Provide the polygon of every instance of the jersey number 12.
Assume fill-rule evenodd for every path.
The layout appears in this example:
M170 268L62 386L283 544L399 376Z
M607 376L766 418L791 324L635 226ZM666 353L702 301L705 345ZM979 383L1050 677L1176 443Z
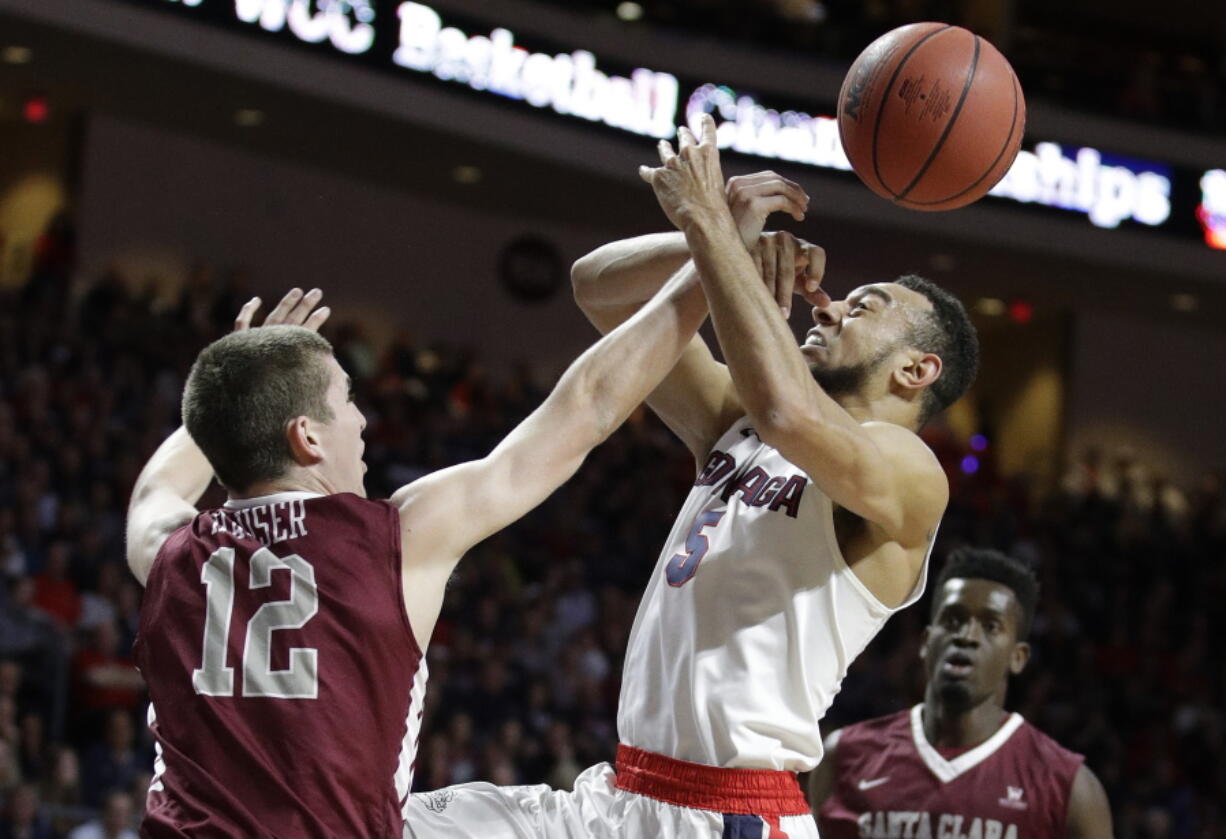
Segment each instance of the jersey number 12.
M243 680L242 696L312 700L318 697L318 650L310 648L290 648L288 670L271 670L272 635L278 629L301 629L318 611L318 594L313 566L297 554L279 557L266 548L260 548L251 556L249 586L253 589L270 586L273 569L288 569L292 574L289 599L263 603L248 622L242 657ZM208 589L201 668L192 671L193 688L202 696L234 696L234 668L225 665L234 604L235 580L235 549L223 546L215 551L202 568L201 579Z

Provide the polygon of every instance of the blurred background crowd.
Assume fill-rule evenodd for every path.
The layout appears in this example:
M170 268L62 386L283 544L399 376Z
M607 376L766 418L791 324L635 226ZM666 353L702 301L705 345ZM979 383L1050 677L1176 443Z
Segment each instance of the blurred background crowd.
M249 292L241 277L200 268L174 305L134 292L114 273L74 289L72 228L62 222L40 240L31 282L0 296L0 839L124 837L139 813L152 766L152 746L144 721L146 698L130 657L142 593L124 563L123 526L127 496L143 461L177 424L179 392L195 352L226 330ZM1084 753L1110 793L1120 839L1187 839L1226 835L1226 767L1213 756L1226 753L1226 665L1221 646L1226 578L1226 503L1220 471L1193 486L1175 487L1149 477L1148 465L1122 453L1086 452L1075 457L1059 487L1048 492L996 477L990 447L973 476L955 468L961 453L935 428L930 440L948 465L955 492L934 556L965 543L1002 548L1034 565L1042 581L1032 664L1013 687L1009 704L1067 746ZM613 758L620 667L638 596L694 473L687 452L644 410L593 455L578 475L529 518L473 550L455 576L429 654L431 681L416 781L419 790L481 778L504 784L545 782L565 788L585 766ZM368 491L376 498L435 468L482 455L544 397L549 385L526 363L495 377L463 346L424 345L403 333L380 350L340 311L325 331L353 379L367 419ZM927 602L898 615L854 666L824 729L905 707L921 698L917 653ZM215 486L202 503L221 502Z
M753 0L749 3L724 0L641 0L618 6L618 14L691 33L696 31L774 51L800 53L807 59L819 57L845 63L855 58L871 40L897 26L921 20L945 21L962 25L986 36L1008 55L1029 97L1043 98L1080 110L1124 116L1133 120L1212 133L1226 132L1226 25L1214 15L1184 26L1176 14L1128 14L1127 5L1092 2L1073 4L1044 0L1002 3L961 0ZM612 6L605 0L582 0L595 13L608 14ZM552 0L571 8L575 3Z

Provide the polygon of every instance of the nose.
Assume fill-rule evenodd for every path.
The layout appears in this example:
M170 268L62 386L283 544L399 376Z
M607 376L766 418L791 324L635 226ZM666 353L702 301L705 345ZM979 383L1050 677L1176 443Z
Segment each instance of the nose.
M983 638L983 628L978 620L972 618L962 622L954 636L954 642L959 646L964 646L977 647L981 642Z
M812 317L815 324L821 326L831 326L837 324L840 320L839 304L833 301L825 306L813 306L811 313Z

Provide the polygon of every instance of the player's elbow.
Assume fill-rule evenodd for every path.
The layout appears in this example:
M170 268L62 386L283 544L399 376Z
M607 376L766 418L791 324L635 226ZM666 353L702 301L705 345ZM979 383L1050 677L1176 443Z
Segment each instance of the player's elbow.
M569 447L576 453L585 454L610 436L620 423L618 408L613 402L613 391L600 375L581 362L568 372L549 398L551 413L559 419L554 427L566 431L558 436L558 443Z
M595 289L597 288L600 271L599 266L594 258L594 254L590 253L573 262L571 270L572 293L576 302L582 310L594 302Z
M814 432L817 421L813 415L802 406L794 402L786 400L774 400L758 409L749 411L756 433L763 442L783 452L794 448Z

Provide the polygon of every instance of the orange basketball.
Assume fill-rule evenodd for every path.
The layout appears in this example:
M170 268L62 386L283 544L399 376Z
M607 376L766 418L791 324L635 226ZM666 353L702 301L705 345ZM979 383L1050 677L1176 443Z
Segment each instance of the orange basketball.
M915 210L947 210L968 205L986 194L1008 170L1019 150L1025 123L1025 104L1021 87L1010 64L991 43L965 29L942 23L928 22L904 25L883 35L868 46L853 63L839 92L838 119L842 145L857 175L871 190L899 205Z

